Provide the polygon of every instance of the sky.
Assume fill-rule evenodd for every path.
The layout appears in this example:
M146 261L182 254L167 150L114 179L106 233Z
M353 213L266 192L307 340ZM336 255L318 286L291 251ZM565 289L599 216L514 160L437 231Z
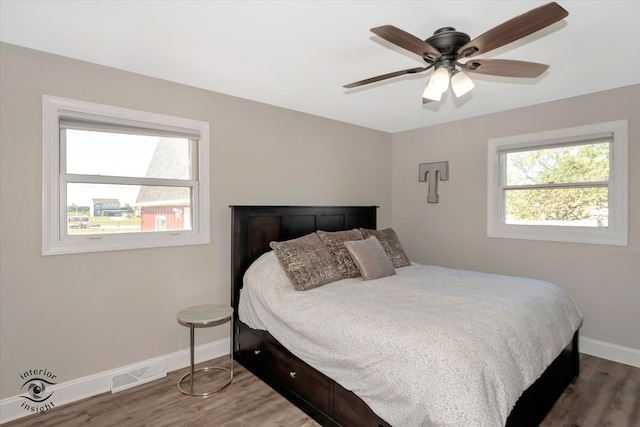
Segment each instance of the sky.
M159 137L74 130L67 130L66 169L68 174L76 174L145 177ZM137 197L140 187L135 185L122 186L98 184L69 184L67 198L67 205L90 206L93 198L101 198L118 199L123 206L127 203L133 205Z

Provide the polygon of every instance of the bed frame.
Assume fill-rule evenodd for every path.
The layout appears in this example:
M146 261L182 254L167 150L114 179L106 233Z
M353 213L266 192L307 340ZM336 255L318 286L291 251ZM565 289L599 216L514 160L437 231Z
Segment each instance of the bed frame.
M380 418L358 397L292 354L266 331L254 330L238 319L238 302L244 274L251 263L264 253L270 250L269 243L303 236L316 230L335 231L357 228L376 229L376 206L337 207L327 206L232 206L232 258L231 263L232 305L234 312L233 352L235 360L321 424L330 427L364 426L391 427L388 423ZM578 330L572 341L561 353L536 382L523 393L507 420L508 427L538 426L572 379L579 374Z

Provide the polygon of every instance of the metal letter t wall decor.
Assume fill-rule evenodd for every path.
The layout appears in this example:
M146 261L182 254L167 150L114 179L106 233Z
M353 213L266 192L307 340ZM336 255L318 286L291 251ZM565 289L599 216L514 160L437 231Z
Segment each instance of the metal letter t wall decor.
M428 192L427 203L438 203L439 199L438 192L438 180L444 181L448 180L448 161L442 162L424 163L419 165L419 182L423 182L428 181Z

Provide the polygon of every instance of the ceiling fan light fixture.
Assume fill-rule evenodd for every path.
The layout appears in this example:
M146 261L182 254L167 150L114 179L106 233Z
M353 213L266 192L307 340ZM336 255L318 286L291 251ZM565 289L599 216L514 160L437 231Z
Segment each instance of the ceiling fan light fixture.
M474 88L474 84L467 74L462 71L456 70L453 74L451 78L451 85L456 97L460 97L464 95Z
M437 92L441 94L445 92L449 88L450 77L449 70L445 67L441 67L436 69L432 75L427 86L431 90L429 91Z
M423 97L432 101L440 101L442 94L443 93L434 90L430 87L430 83L426 85L426 86L423 93Z

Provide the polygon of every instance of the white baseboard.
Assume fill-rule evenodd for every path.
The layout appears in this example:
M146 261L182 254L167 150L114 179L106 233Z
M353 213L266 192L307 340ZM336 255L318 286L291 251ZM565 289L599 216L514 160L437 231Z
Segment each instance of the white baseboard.
M164 362L168 373L186 367L190 364L189 348L163 356L155 358L66 382L58 384L47 389L53 393L50 401L42 402L42 407L45 403L53 407L57 407L100 394L111 391L111 377L159 362ZM33 403L20 396L14 396L0 401L0 424L37 413L29 411L22 406L25 401L32 406ZM198 363L229 354L231 341L227 338L194 347L194 362Z
M598 357L620 363L640 368L640 350L609 343L593 339L586 337L580 336L579 345L579 351L582 353Z

